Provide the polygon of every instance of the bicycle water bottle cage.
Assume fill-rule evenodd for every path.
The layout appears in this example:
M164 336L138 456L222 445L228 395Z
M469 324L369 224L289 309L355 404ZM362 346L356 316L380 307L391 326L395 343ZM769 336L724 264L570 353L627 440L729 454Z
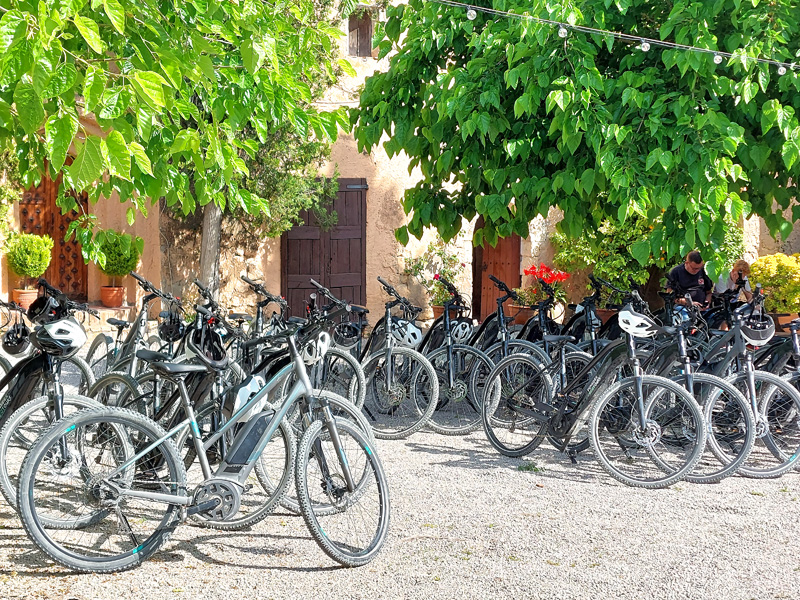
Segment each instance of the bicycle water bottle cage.
M413 322L393 316L391 320L391 333L393 337L400 346L415 348L422 342L422 331Z

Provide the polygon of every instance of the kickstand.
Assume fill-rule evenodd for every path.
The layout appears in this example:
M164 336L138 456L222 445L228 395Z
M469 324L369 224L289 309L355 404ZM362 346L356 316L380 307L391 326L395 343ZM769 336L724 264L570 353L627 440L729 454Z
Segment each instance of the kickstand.
M577 464L577 451L573 449L568 449L567 451L567 455L570 459L572 464L575 465Z

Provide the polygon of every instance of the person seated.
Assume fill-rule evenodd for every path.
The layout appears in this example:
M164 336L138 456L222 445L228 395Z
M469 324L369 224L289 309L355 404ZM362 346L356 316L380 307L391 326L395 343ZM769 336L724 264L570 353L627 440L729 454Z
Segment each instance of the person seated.
M722 273L719 279L715 286L715 292L720 294L728 290L736 290L740 275L745 282L744 287L739 295L735 300L740 300L743 295L746 302L752 300L752 290L748 279L750 272L750 266L747 261L741 259L736 261L728 274Z
M667 291L672 293L673 287L678 290L681 295L689 294L694 304L698 304L704 307L708 306L712 297L713 284L704 269L704 262L700 253L696 251L689 252L684 263L673 268L669 273L667 280ZM687 304L683 296L676 298L676 304L681 305Z

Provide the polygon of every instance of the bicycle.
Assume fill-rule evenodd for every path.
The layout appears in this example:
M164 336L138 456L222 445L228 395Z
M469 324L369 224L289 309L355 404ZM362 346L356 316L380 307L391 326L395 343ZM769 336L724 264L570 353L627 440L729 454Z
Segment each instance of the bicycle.
M264 410L245 420L246 415L280 385L282 377L274 377L207 440L202 439L183 378L190 373L205 370L203 365L153 362L150 368L176 380L186 418L167 433L156 423L133 411L112 407L84 411L55 423L34 445L23 463L18 498L23 527L37 546L57 562L75 570L87 572L114 572L133 568L157 551L181 521L191 514L222 521L235 516L241 501L243 484L295 402L307 407L312 391L300 349L306 343L313 345L311 353L318 358L325 352L321 326L316 323L275 334L285 339L292 361L286 368L299 376L290 393L275 410ZM315 540L330 557L347 567L367 564L378 554L388 534L390 508L388 487L381 462L367 437L355 427L324 410L324 420L309 422L301 440L294 470L302 514ZM205 481L188 493L185 467L172 440L187 430L197 453ZM205 452L229 432L234 432L229 453L212 474ZM65 465L59 449L68 444L80 448L80 466ZM51 508L67 512L54 515L60 527L48 527L43 520ZM73 506L58 501L70 497L83 504L73 515ZM56 496L47 496L48 484L57 486ZM361 511L358 520L348 518L356 508ZM56 475L50 466L55 464L63 464ZM79 532L80 545L75 544L74 532ZM135 512L138 502L146 508ZM273 496L276 503L280 490Z

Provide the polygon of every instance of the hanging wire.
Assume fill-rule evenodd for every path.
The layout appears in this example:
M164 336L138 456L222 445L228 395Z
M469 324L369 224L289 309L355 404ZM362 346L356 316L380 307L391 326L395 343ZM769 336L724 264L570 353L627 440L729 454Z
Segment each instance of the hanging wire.
M647 51L652 46L658 46L663 48L690 51L713 55L715 64L721 64L723 57L738 59L776 66L780 75L796 68L796 63L791 63L770 59L730 53L722 51L655 39L613 31L606 30L547 19L467 4L453 0L422 0L426 2L430 2L452 7L481 12L491 15L529 21L558 27L558 36L564 38L568 36L570 30L579 32L604 36L611 36L620 40L636 42L643 51Z

